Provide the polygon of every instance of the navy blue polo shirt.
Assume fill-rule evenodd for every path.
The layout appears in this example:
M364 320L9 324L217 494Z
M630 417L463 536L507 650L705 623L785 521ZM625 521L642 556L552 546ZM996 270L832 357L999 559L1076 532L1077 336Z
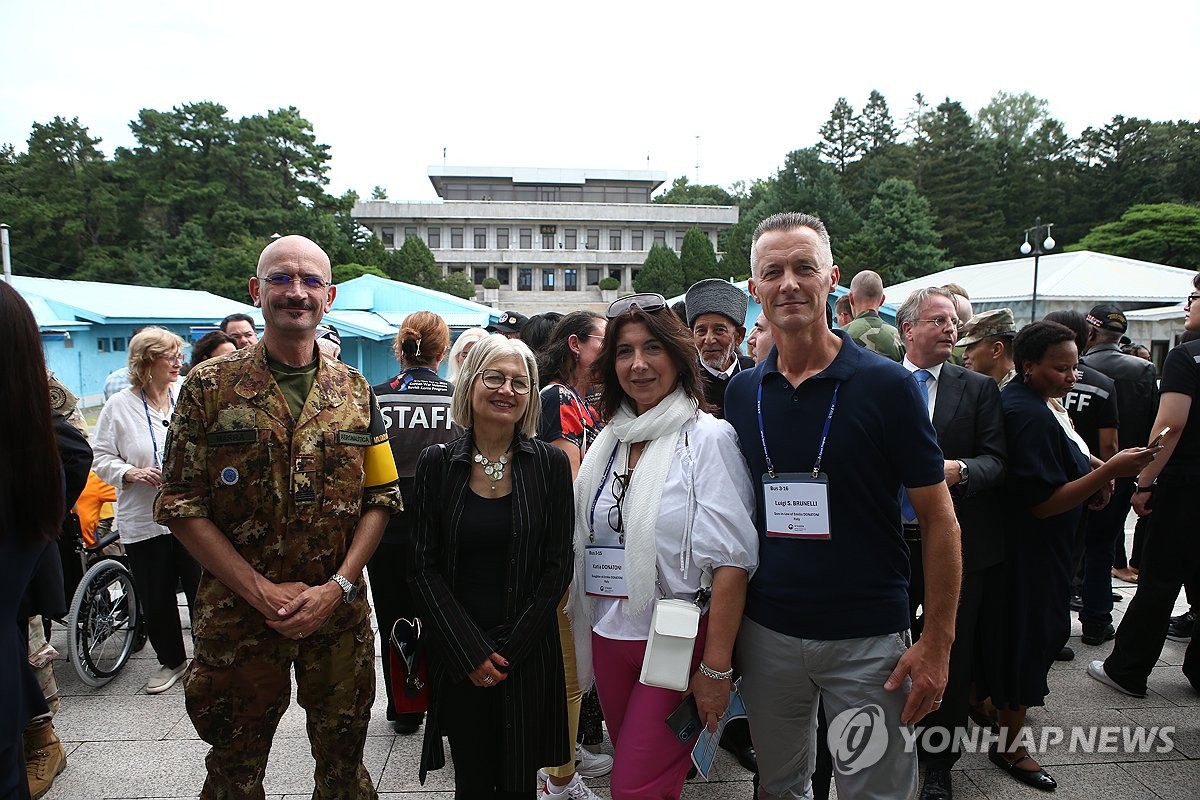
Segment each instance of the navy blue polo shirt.
M727 389L725 415L736 430L755 485L760 564L749 585L745 614L765 627L789 636L826 640L868 637L897 632L909 628L909 553L900 528L899 488L930 486L944 481L943 457L917 383L903 366L857 346L843 331L835 331L843 344L832 364L794 389L776 368L777 351L753 369L735 375ZM767 445L776 473L812 472L824 424L837 382L840 387L821 466L829 481L831 539L817 540L766 537L762 477L767 471L756 407L758 388L762 386L762 412Z

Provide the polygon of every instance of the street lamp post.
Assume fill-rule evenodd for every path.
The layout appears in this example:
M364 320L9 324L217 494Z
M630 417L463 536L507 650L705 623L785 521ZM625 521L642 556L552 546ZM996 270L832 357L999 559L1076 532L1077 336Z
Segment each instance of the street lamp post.
M1052 238L1050 230L1055 223L1041 223L1040 217L1037 217L1034 226L1024 231L1025 236L1024 241L1019 249L1022 255L1034 255L1034 269L1031 305L1031 322L1035 322L1037 318L1036 311L1039 259L1041 255L1053 249L1057 242Z

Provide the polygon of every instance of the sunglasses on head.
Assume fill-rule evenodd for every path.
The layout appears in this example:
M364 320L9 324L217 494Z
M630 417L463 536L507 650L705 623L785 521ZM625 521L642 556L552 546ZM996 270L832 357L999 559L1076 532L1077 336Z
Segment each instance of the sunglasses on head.
M662 295L655 293L641 293L628 296L617 300L610 304L606 312L606 318L611 320L635 308L644 312L654 312L667 307L666 299Z

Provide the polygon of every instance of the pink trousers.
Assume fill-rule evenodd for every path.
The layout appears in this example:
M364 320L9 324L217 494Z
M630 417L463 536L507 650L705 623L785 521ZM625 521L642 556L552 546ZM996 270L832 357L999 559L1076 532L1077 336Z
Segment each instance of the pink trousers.
M611 795L614 800L679 800L691 763L690 755L693 743L681 744L665 723L665 719L683 701L684 693L642 684L638 681L646 647L645 641L607 639L593 633L593 662L597 691L614 752L614 766L611 776ZM703 653L707 619L707 615L702 620L694 648L692 670L696 669Z

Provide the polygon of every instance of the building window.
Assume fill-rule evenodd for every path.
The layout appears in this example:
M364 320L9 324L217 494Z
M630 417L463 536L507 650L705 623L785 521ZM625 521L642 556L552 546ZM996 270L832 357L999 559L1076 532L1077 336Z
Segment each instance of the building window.
M655 245L662 246L666 245L666 230L655 230L653 244Z
M587 282L587 286L594 286L598 285L600 278L600 268L588 268L586 272Z
M427 233L427 244L430 249L441 249L441 231L440 227L429 227Z
M97 338L97 353L106 353L111 351L111 346L110 339L106 338Z
M451 231L451 249L463 249L463 235L464 229L460 227L456 228L452 226Z
M609 276L610 277L620 282L623 276L623 272L621 268L613 268L608 270Z
M643 238L644 236L644 231L639 229L631 230L631 249L635 251L640 251L644 250Z
M123 337L113 337L112 342L112 346L113 352L122 352L126 351L126 339Z
M555 247L555 237L553 233L548 233L542 232L542 250L553 250Z
M496 243L498 249L509 249L509 228L498 228L496 232Z
M416 226L406 226L404 229L404 235L406 239L410 237L418 237L418 230Z
M519 228L519 248L527 250L532 248L532 228Z
M461 275L465 274L465 266L451 266L448 271L448 275Z
M599 229L587 229L586 249L593 250L599 250Z
M620 251L622 248L622 234L620 230L610 230L609 243L609 247L610 251Z
M526 267L521 267L518 272L518 291L531 291L532 287L532 268Z
M564 290L569 291L578 291L578 270L573 268L566 268L564 271Z
M675 235L675 245L674 249L679 252L681 252L685 233L676 230Z
M394 228L390 227L382 227L380 234L383 245L387 247L394 247L395 239Z
M473 267L473 281L475 285L481 285L487 276L487 267Z
M573 228L566 228L564 232L565 240L565 249L569 250L573 250L577 249L577 229Z
M542 268L542 291L553 291L555 287L555 270L552 268Z
M502 288L509 288L511 279L509 267L496 267L496 277Z
M474 249L481 250L487 248L487 232L486 228L478 227L473 230L474 244Z

